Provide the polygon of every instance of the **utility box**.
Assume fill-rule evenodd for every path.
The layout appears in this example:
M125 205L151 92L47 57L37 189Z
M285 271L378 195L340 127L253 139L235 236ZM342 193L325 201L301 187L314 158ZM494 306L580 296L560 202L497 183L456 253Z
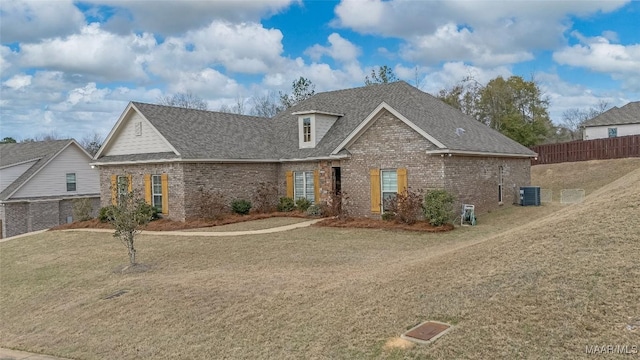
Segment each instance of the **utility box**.
M520 206L540 206L541 200L540 202L541 197L540 192L540 187L527 186L529 187L520 187Z

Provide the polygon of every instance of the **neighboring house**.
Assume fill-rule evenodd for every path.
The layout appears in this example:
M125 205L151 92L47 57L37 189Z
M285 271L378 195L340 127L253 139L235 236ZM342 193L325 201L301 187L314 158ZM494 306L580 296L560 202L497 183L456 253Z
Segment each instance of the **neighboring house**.
M0 219L2 223L2 237L6 238L28 232L50 228L73 220L72 204L74 199L83 198L91 199L95 210L99 209L99 174L97 169L92 169L90 165L91 156L74 140L57 140L52 141L0 144Z
M583 140L589 140L634 135L640 135L640 101L627 103L622 108L614 107L606 111L590 120L586 121L583 125Z
M196 216L201 196L199 189L225 194L228 199L254 199L261 184L278 187L279 196L304 197L316 203L327 201L331 193L340 192L348 198L342 205L353 216L379 217L384 210L384 199L408 188L414 191L443 188L456 195L460 203L474 204L481 213L519 200L519 186L530 185L530 162L535 153L435 98L402 81L316 94L270 119L131 102L124 111L92 163L100 168L102 206L115 203L119 193L132 189L144 194L148 202L158 207L169 219L184 220Z

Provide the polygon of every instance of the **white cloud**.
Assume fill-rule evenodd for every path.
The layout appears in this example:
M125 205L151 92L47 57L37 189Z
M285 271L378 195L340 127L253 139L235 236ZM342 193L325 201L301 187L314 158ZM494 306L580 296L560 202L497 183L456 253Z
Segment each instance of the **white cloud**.
M304 51L309 56L315 61L319 61L322 56L326 55L337 61L344 63L357 62L357 58L361 52L360 48L341 36L337 33L331 33L328 38L329 46L327 47L317 44L316 44Z
M30 85L31 83L32 75L19 74L14 76L8 80L7 80L2 84L12 89L13 90L21 90L26 87Z
M449 88L459 83L466 78L470 78L483 85L487 83L492 79L501 76L507 78L513 74L506 66L499 66L491 68L483 68L465 64L461 62L444 63L440 69L430 69L425 77L421 81L423 91L433 94L437 94L440 90Z
M73 33L79 29L84 23L84 15L76 8L71 0L42 1L36 0L3 0L0 4L0 31L3 43L22 42L34 42L46 38L60 36L65 36Z
M636 91L640 91L640 44L627 45L615 44L608 38L604 36L590 37L585 37L575 31L571 34L580 40L580 43L575 45L566 47L553 53L553 59L559 64L585 68L595 72L610 74L613 79L622 81L623 85L627 88Z
M142 29L153 33L165 35L175 35L190 30L206 26L214 19L225 20L233 22L258 21L263 17L279 13L298 1L284 0L243 1L227 0L206 1L198 0L166 1L156 1L152 3L141 0L128 1L116 0L88 0L96 6L104 5L113 7L114 14L107 22L105 26L109 29L121 33L125 33Z
M394 0L389 1L375 0L343 0L335 9L336 18L332 24L338 27L346 27L362 33L400 38L407 42L401 47L401 54L406 60L417 61L423 64L435 64L445 61L464 61L483 66L492 66L515 63L532 59L534 50L555 49L564 43L563 33L568 28L567 15L586 15L600 11L605 12L614 11L627 1L588 2L564 1L539 3L534 1L507 1L503 2L462 0L438 2Z
M20 66L25 67L31 67L51 69L86 76L90 79L107 79L111 81L125 80L125 81L146 79L146 75L143 66L146 59L145 53L155 46L155 39L150 34L119 36L102 30L99 24L95 23L84 27L80 33L63 38L50 39L36 44L25 44L21 46L20 57Z

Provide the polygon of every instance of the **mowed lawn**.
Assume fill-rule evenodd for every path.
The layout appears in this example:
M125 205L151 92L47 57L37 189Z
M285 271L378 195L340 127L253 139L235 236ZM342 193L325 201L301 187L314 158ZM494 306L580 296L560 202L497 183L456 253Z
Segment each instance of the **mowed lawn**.
M480 217L480 225L439 234L315 227L261 236L222 238L142 236L138 240L139 260L150 267L145 273L122 274L112 271L126 261L126 249L107 233L50 232L0 244L0 346L84 359L336 358L480 358L584 358L587 345L640 345L640 331L626 326L640 320L640 169L596 191L582 203L570 206L512 207ZM410 327L428 318L456 324L454 330L432 345L403 349L384 346ZM110 299L103 298L122 289L127 293Z

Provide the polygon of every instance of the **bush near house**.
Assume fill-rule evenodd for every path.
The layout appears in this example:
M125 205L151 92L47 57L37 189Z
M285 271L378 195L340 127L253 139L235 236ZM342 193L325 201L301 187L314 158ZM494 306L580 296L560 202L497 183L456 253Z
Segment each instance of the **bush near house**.
M279 199L279 203L277 207L277 210L281 212L290 212L294 210L295 208L295 203L293 199L288 197L282 197Z
M74 199L72 203L72 211L75 221L85 221L93 219L92 212L93 208L92 206L91 199L87 198L83 198L81 199Z
M303 212L307 211L308 208L312 205L310 201L308 199L304 198L299 198L301 199L296 200L295 204L298 209Z
M398 221L410 225L414 224L422 218L424 213L423 206L423 199L421 191L415 192L408 188L406 191L396 194L396 196L388 200L385 206L389 210L382 214L383 220L389 220L394 218Z
M311 216L322 216L323 214L323 210L320 206L316 205L310 205L306 210L306 215Z
M453 220L454 212L453 210L454 196L445 190L439 189L428 191L424 198L424 215L431 225L436 226L440 226L449 223Z
M253 208L255 212L260 213L268 213L276 211L278 206L278 194L277 187L273 185L268 185L267 183L261 182L254 197L253 202Z
M227 214L230 212L225 197L222 193L208 191L201 188L198 191L198 206L196 214L198 218L206 220L220 220Z
M244 215L248 215L252 207L252 205L250 201L242 199L237 199L239 200L234 200L231 204L232 211L237 214Z

